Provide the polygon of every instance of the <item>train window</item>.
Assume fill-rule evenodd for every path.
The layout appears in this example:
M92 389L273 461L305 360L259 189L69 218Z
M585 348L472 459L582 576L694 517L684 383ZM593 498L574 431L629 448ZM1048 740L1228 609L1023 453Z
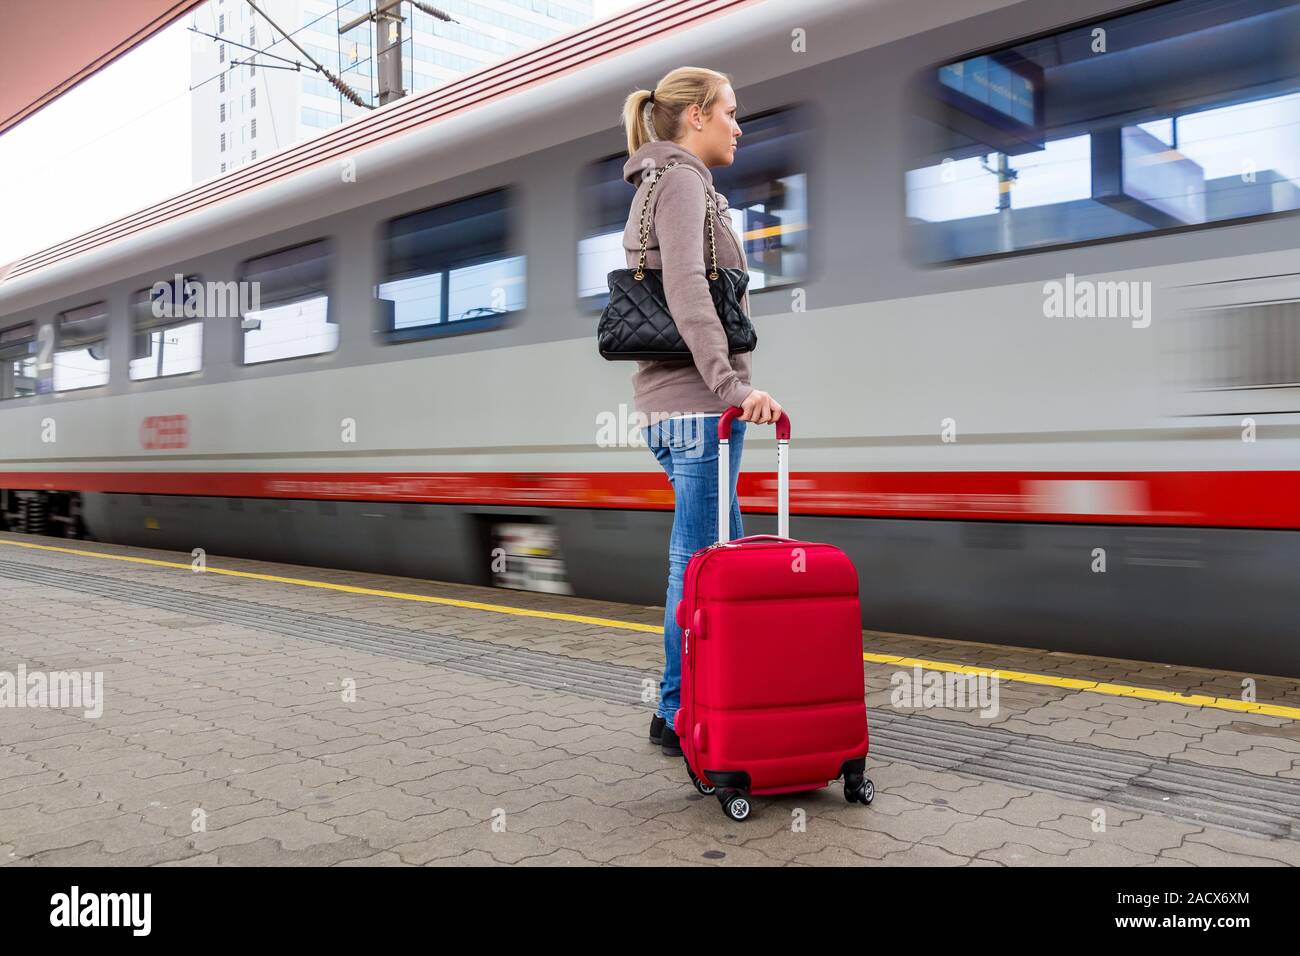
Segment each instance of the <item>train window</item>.
M129 377L133 380L145 380L200 371L202 364L203 317L206 305L204 289L195 276L176 277L169 281L159 281L150 287L139 290L131 297L130 307L132 330L132 355L129 364Z
M317 240L249 260L241 264L238 288L239 312L242 317L243 365L331 352L338 347L339 326L330 320L328 290L333 244L328 240Z
M960 260L1217 224L1245 218L1292 213L1300 207L1300 77L1294 69L1294 38L1300 34L1300 3L1295 0L1177 0L943 65L922 74L914 114L914 156L905 180L907 214L919 252L930 261Z
M376 288L381 333L390 341L404 341L444 334L486 330L502 326L511 312L524 308L526 295L526 256L513 254L510 189L498 189L393 219L385 224L383 244L383 278Z
M37 361L38 347L35 324L29 322L0 329L0 400L27 397L37 393Z
M807 183L809 123L805 108L795 107L741 120L742 133L733 165L712 170L716 191L727 198L732 221L743 241L749 268L751 290L762 290L801 281L807 276L808 254L808 216Z
M726 198L735 233L743 238L750 275L750 290L762 290L801 281L808 272L808 215L807 182L809 121L805 108L796 106L739 120L742 133L732 166L712 168L715 191ZM602 307L607 299L607 273L627 266L621 240L629 211L632 188L622 179L626 154L591 164L583 187L586 227L578 249L578 296L592 308Z
M611 271L627 267L622 241L633 190L623 179L623 169L628 157L622 154L589 164L580 189L585 219L584 232L578 243L578 296L591 308L603 308L608 299L607 275Z
M99 302L90 305L60 313L55 324L55 346L53 360L53 390L57 392L100 386L109 382L109 364L106 341L108 313L107 303Z

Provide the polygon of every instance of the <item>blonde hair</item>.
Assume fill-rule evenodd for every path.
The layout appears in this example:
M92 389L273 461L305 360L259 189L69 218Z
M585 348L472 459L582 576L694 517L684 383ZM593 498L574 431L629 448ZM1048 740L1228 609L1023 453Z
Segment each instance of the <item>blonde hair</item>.
M695 67L681 67L671 71L660 80L653 91L654 104L650 104L651 90L638 90L627 97L623 107L622 118L627 138L629 156L646 143L653 140L675 140L682 115L691 104L698 104L707 116L721 88L730 82L730 76L710 69Z

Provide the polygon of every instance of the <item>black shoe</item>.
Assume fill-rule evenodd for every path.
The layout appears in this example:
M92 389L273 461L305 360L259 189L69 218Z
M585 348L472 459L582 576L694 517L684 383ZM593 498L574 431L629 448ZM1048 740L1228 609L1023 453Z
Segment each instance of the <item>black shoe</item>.
M661 742L663 751L666 756L682 756L682 751L680 745L680 739L676 732L672 728L665 725L662 732Z
M666 721L662 716L656 715L652 719L649 734L649 741L656 745L660 745L662 741L662 736Z

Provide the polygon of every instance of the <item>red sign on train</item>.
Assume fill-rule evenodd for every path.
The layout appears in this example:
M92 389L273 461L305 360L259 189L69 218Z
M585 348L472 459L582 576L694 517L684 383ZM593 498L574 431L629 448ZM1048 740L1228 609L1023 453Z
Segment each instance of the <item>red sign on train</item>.
M183 414L178 415L148 416L142 422L140 433L142 447L146 449L171 449L188 447L188 416Z

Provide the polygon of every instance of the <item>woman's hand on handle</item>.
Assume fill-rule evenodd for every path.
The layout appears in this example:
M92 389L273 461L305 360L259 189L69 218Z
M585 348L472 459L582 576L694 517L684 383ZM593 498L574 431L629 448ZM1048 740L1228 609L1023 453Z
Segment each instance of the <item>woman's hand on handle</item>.
M755 389L746 398L742 404L742 413L738 416L741 421L763 424L775 423L780 417L783 410L781 405L768 393Z

